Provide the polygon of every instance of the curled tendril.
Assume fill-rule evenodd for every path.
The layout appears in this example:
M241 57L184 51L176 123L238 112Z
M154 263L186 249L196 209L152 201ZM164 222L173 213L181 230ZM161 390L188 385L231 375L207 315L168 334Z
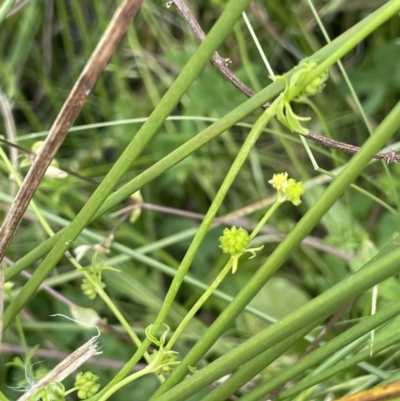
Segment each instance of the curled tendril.
M159 340L156 336L155 337L152 333L152 330L154 326L154 324L151 324L146 327L145 332L146 336L151 342L160 347L164 346L168 334L170 330L170 328L168 325L164 324L163 324L166 328L166 329L161 336Z
M159 349L154 351L152 355L152 360L150 364L152 369L158 376L162 373L169 373L176 365L180 363L178 359L178 352L171 350L167 350L164 346L168 334L170 330L169 326L165 325L166 329L163 333L159 339L153 335L151 331L154 325L152 324L146 327L145 332L148 339L159 347Z

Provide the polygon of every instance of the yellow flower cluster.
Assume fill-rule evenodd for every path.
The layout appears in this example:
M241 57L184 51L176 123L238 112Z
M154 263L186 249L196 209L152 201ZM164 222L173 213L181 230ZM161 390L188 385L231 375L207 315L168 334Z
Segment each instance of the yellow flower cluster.
M296 206L301 205L301 195L304 194L303 182L297 182L293 178L288 178L288 174L286 172L284 173L274 174L272 179L268 181L273 187L277 189L278 196L278 200L281 202L288 201L292 202Z

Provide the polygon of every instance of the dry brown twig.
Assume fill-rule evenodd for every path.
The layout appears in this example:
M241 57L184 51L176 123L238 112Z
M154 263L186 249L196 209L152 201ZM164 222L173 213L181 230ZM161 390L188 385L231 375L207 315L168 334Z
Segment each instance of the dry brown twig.
M81 109L85 101L124 35L131 21L138 12L143 0L125 0L117 10L90 58L76 82L51 128L43 147L36 158L10 208L0 229L0 261L1 261L28 205L39 183Z
M226 78L238 89L245 95L250 98L256 93L240 80L228 67L230 60L222 58L218 53L215 53L212 59L213 64L217 67L222 74ZM199 42L203 41L206 35L189 9L182 0L169 0L166 5L169 8L174 5L188 25L194 35ZM299 134L317 143L322 146L352 154L357 153L360 149L360 147L330 139L324 136L310 131L308 134ZM379 152L373 158L383 160L387 163L396 163L400 161L400 154L397 154L393 149L387 152ZM262 107L264 108L269 107L269 102Z
M38 390L47 386L53 382L61 382L90 358L100 353L97 341L99 337L99 334L93 337L80 347L70 354L47 374L46 376L41 379L26 391L17 401L28 401Z
M255 92L240 80L228 67L231 62L230 58L222 58L216 51L211 60L213 63L224 76L227 79L238 89L248 97L254 96ZM178 0L172 0L167 2L166 7L169 8L173 5L175 5L177 9L190 28L195 37L200 43L204 40L206 36L204 32L200 26L197 21L193 16L190 11L182 1ZM269 106L269 104L262 106L265 108Z

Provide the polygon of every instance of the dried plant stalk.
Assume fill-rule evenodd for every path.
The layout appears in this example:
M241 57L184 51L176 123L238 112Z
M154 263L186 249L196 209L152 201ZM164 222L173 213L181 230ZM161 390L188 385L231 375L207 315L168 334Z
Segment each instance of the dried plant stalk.
M94 336L88 341L62 361L55 367L44 377L36 383L22 396L17 401L28 401L38 390L47 386L53 382L61 382L76 370L91 357L100 353L98 350L98 346L96 342L98 340L98 336Z
M144 0L125 0L115 13L92 55L75 84L51 128L43 146L28 173L8 212L0 229L0 261L1 261L27 207L39 183L64 139L91 91L125 33L131 21L138 11Z

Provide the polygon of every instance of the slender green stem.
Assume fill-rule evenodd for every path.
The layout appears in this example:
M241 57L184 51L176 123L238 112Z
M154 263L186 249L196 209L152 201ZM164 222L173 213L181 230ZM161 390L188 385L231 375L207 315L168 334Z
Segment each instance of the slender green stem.
M74 387L70 389L66 391L65 390L64 397L65 397L74 392L78 391L79 389L78 387Z
M343 360L322 371L315 375L313 375L302 380L291 388L281 393L280 398L283 399L291 398L292 399L304 390L324 381L337 374L344 371L350 367L355 365L360 362L371 358L369 349L366 349L353 356L346 360ZM398 343L400 339L400 334L397 333L381 341L375 343L374 346L375 356L380 352L388 349L389 347ZM288 371L280 375L273 379L273 385L278 382L285 383L285 377L295 377L294 371L291 367ZM264 387L247 398L243 398L247 401L254 401L259 399L269 391L269 390ZM300 369L306 366L312 366L318 363L317 354L310 365L310 360L306 361L300 365ZM305 370L300 370L301 374ZM298 373L300 371L296 369Z
M355 189L356 191L364 195L372 200L376 203L380 205L391 213L396 216L399 216L399 212L395 209L391 207L388 203L358 186L351 184L351 188ZM330 177L334 179L338 176L337 175L320 167L318 167L316 171L317 171Z
M263 129L270 119L275 115L276 109L276 103L273 103L260 117L255 124L239 152L213 201L190 246L176 273L161 309L154 325L153 333L157 333L168 314L176 295L191 264L223 200L246 159L250 151L256 142Z
M135 345L139 348L141 344L141 341L134 331L133 331L128 323L121 313L102 288L100 288L90 275L79 263L75 258L70 258L70 262L94 285L96 286L98 294L107 305L130 336ZM36 216L49 236L51 237L55 234L33 200L30 202ZM0 146L0 156L5 163L9 171L13 176L18 185L21 186L22 182L18 174L15 170L4 151ZM147 362L151 363L151 357L146 351L144 355ZM20 329L20 335L23 336L23 331ZM26 342L22 341L25 345L26 350Z
M250 240L253 240L263 227L268 221L269 219L279 207L282 203L281 201L277 200L271 205L271 206L263 217L254 229L250 235Z
M234 31L238 45L238 47L240 54L240 59L247 74L249 78L251 86L257 92L262 89L262 88L258 80L254 70L254 64L250 61L248 53L248 45L243 34L240 24L235 24Z
M142 344L141 340L131 328L131 327L119 310L114 303L103 289L97 286L97 292L98 294L106 304L113 313L129 335L134 343L137 347L139 349ZM151 358L147 351L143 355L147 362L149 363L151 362ZM160 381L163 382L163 377L160 376Z
M26 363L27 365L31 363L30 359L28 357L28 345L21 320L20 316L18 315L15 320L16 327L18 332L21 344L24 350L24 352L26 359ZM4 288L4 293L8 295L7 296L8 300L11 302L13 298L12 293L9 286L5 287Z
M260 117L255 124L238 154L208 211L180 266L177 271L158 316L152 328L152 332L155 337L160 329L174 301L175 297L196 253L224 198L234 180L259 136L270 119L275 115L276 109L276 103L273 103ZM116 376L109 385L110 386L117 382L128 373L130 369L141 357L141 353L151 344L147 338L125 366ZM97 400L96 395L92 400Z
M200 148L222 133L278 94L283 88L283 82L275 82L229 113L206 129L159 161L145 171L110 195L96 214L91 221L95 220L110 209L124 200L132 194L183 160L196 150ZM29 253L23 257L6 271L5 281L7 281L11 279L28 266L32 265L35 261L44 256L54 245L65 231L66 227L49 239Z
M370 135L374 134L373 133L373 128L367 115L360 101L354 88L342 63L339 59L337 64L348 87L357 108ZM396 202L398 211L400 211L400 201L397 190L393 189L397 187L396 186L393 177L386 163L382 161L382 165L387 175L391 185L388 187L393 188L392 193L394 198ZM308 4L327 42L330 43L331 41L328 34L323 25L323 23L319 17L318 13L313 4L311 0L307 0Z
M150 365L148 365L148 366L141 370L127 377L114 385L105 392L101 396L98 401L105 401L109 399L114 393L129 383L137 379L153 372L154 368Z
M309 324L317 325L320 320L326 318L335 310L374 285L399 272L400 268L398 261L400 254L400 249L396 248L387 255L368 263L365 267L293 312L286 316L279 322L265 329L211 363L189 378L178 384L170 390L156 398L157 401L184 401L219 378L234 371L255 358L262 352L267 350L282 341L294 332ZM186 365L187 361L183 362L179 366ZM378 315L373 315L370 319Z
M232 265L232 261L231 257L224 267L220 272L213 282L193 306L184 318L171 337L168 343L165 348L167 350L171 350L173 346L189 322L193 317L196 313L218 287L225 277L231 270Z
M256 375L252 373L256 370L258 372L262 370L261 366L265 367L268 366L275 361L297 341L311 331L315 327L314 323L305 326L274 346L263 352L251 361L242 366L239 370L231 375L227 380L220 384L217 388L213 390L203 399L200 401L218 401L226 399L238 389L250 381ZM245 394L241 398L246 396Z
M192 153L219 135L280 93L284 86L281 80L273 83L216 122L189 141L168 155L141 174L110 195L95 215L91 221L102 215L111 208L124 200L143 186L157 177L187 157ZM313 55L312 59L317 61L326 60L315 72L317 76L355 46L371 32L397 12L400 8L396 0L391 0L370 16L353 27ZM47 253L56 242L64 234L65 229L56 234L57 238L51 238L28 254L8 270L6 276L6 281ZM145 125L154 124L154 113L146 120ZM293 70L285 75L290 80ZM311 74L310 80L314 78Z

